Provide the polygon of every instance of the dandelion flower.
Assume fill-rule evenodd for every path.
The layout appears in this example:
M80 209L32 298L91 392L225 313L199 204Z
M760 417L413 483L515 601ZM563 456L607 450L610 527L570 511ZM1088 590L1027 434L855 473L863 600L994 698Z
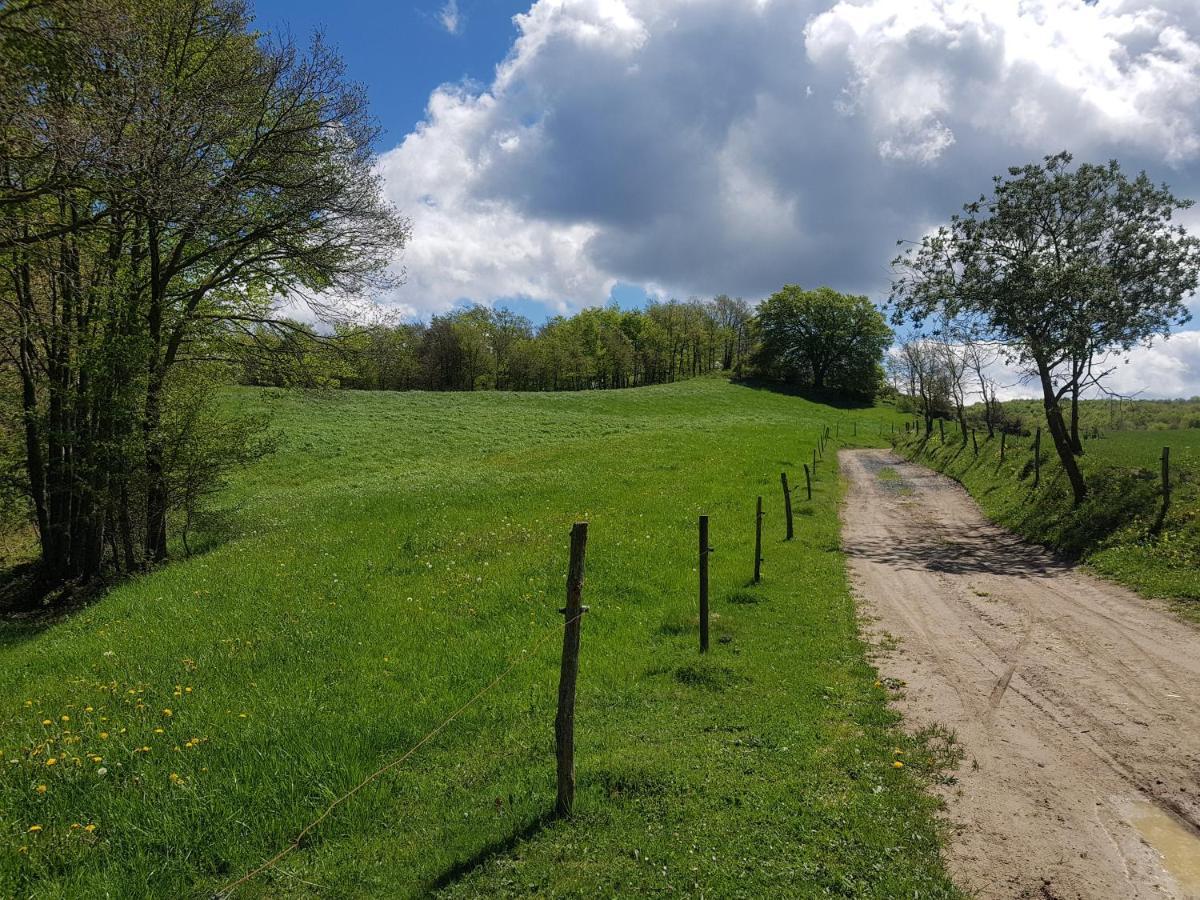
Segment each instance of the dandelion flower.
M98 736L102 740L107 740L109 736L109 732L100 732Z
M39 784L35 789L38 794L45 794L49 788L44 784Z
M41 723L45 726L49 726L53 724L52 720L48 719L44 719Z
M87 706L84 710L85 712L90 713L94 711L93 707L91 706Z
M154 729L154 733L157 734L162 734L164 733L164 729L162 727L158 727Z
M29 833L35 833L39 832L43 830L43 826L39 824L34 824L28 828Z
M91 833L95 831L97 827L95 824L89 823L88 825L84 826L84 830L89 833Z
M904 763L898 760L893 762L892 767L895 769L901 769L904 767Z
M45 765L48 766L55 766L58 761L56 757L51 757L46 760Z
M164 708L162 712L165 717L171 717L173 714L172 710L168 708Z

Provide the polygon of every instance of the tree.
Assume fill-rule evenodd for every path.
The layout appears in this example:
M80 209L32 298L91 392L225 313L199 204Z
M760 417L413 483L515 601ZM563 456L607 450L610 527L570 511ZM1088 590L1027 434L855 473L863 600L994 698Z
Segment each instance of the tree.
M962 214L895 258L891 299L894 320L919 323L936 313L974 336L1003 349L1007 360L1024 368L1041 386L1047 426L1078 506L1088 493L1062 407L1065 396L1077 401L1080 390L1103 379L1092 364L1107 354L1121 354L1189 319L1184 301L1200 284L1200 241L1172 222L1173 214L1192 205L1174 196L1166 186L1155 186L1144 172L1130 179L1115 162L1071 168L1072 156L1064 152L994 178L992 194L966 205Z
M839 293L825 286L808 292L795 285L787 285L760 305L755 319L761 341L757 357L759 368L768 374L819 389L829 388L856 394L873 395L882 381L881 359L893 336L884 318L868 298Z
M932 433L934 419L941 416L948 409L950 393L949 380L938 345L919 335L914 335L903 341L888 357L888 366L897 384L897 390L914 399L917 414L923 419L925 433L927 437Z
M408 224L383 199L371 145L376 132L361 91L345 82L341 61L317 39L306 54L287 43L270 43L249 30L249 16L241 0L28 0L5 5L0 41L23 52L5 57L5 86L0 92L0 261L0 329L8 362L19 374L28 488L35 509L44 572L55 579L87 578L100 572L108 529L117 528L143 564L165 558L170 498L166 435L170 382L236 328L291 330L277 312L286 299L305 301L324 318L336 318L340 298L360 296L383 282L386 265L408 237Z

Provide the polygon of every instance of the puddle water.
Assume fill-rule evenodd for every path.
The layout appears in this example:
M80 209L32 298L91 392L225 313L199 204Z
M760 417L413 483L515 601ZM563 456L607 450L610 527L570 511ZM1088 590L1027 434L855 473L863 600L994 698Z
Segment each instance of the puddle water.
M1154 804L1139 800L1130 811L1130 821L1143 837L1158 853L1166 870L1171 874L1184 893L1185 897L1200 898L1200 837L1170 814Z

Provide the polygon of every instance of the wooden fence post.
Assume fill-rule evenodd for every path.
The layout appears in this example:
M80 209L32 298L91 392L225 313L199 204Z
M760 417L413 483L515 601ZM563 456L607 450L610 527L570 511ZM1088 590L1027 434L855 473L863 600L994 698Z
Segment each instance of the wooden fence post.
M557 775L556 813L560 816L569 816L572 811L575 786L574 753L574 728L576 687L580 641L580 621L587 608L581 604L584 575L588 524L584 522L573 524L571 534L570 558L568 571L566 605L562 611L565 617L564 636L560 672L558 706L555 724Z
M1171 493L1169 473L1169 459L1170 447L1163 446L1161 460L1162 504L1155 531L1160 530L1168 511L1170 505Z
M813 477L815 477L817 465L817 450L815 446L812 452L813 456L812 461L812 473Z
M812 499L812 484L811 477L808 465L804 464L803 469L804 467L807 493L807 498L810 502Z
M781 472L781 480L784 499L786 522L786 540L792 540L794 536L793 514L789 486L786 472Z
M944 445L945 442L945 434L944 419L939 419L939 425L941 441Z
M1006 432L1002 430L1001 434L1000 449L1000 461L1004 463L1006 452Z
M699 518L699 597L700 619L700 653L706 653L709 648L709 583L708 558L712 549L709 545L709 517L702 514Z
M1034 449L1035 475L1034 488L1040 484L1040 455L1041 429L1039 425L1036 430Z
M857 435L857 420L854 420L853 427L853 436L856 437Z
M762 561L761 540L763 514L762 507L762 497L758 495L756 508L755 553L754 570L753 583L758 584L761 579L761 565Z
M976 429L972 428L971 431L971 436L973 447L974 454L978 456L978 447L976 433Z

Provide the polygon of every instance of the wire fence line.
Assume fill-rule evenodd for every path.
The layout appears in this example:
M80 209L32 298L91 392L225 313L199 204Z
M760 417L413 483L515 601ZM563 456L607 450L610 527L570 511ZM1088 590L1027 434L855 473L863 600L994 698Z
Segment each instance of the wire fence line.
M238 888L274 866L300 847L306 837L312 832L339 807L369 784L403 764L445 729L469 708L492 690L533 655L547 640L559 632L564 626L556 624L547 628L535 641L513 657L507 667L401 755L380 767L330 803L323 812L302 829L288 845L258 866L226 885L214 894L214 900L228 900ZM587 611L586 607L565 624L569 625L578 622Z

